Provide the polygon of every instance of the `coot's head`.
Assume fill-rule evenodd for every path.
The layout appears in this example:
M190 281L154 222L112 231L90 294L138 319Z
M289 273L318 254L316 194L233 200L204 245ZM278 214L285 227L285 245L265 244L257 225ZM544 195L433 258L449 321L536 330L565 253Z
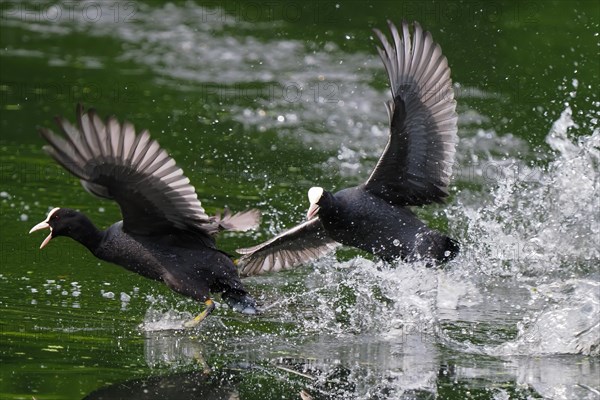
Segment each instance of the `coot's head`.
M74 210L66 208L54 208L49 213L46 219L33 227L29 233L44 229L50 229L50 233L44 240L40 246L40 250L47 245L52 238L59 236L65 236L76 237L81 229L85 229L88 225L89 221L84 215Z
M320 187L311 187L308 192L308 197L310 205L307 214L307 219L309 220L316 216L321 212L330 208L332 204L333 199L333 195L329 192Z

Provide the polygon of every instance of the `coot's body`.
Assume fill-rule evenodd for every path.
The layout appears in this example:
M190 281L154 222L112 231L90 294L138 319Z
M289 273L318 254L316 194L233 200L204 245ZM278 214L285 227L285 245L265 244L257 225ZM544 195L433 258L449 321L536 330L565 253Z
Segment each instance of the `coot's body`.
M214 236L223 230L242 231L257 226L260 214L256 209L233 214L227 208L223 215L208 216L202 206L193 187L172 158L144 131L137 135L131 123L120 123L114 118L102 121L94 110L85 110L79 105L77 111L78 127L63 119L56 119L63 135L58 135L47 129L42 129L41 134L48 143L43 149L66 169L80 179L84 188L94 195L117 202L123 215L123 220L114 224L104 231L99 230L83 213L67 208L53 208L46 219L32 228L30 232L49 228L51 232L39 248L46 246L52 238L60 236L70 237L84 245L98 258L121 266L145 277L163 282L176 292L205 303L208 308L184 326L189 327L197 325L215 308L210 293L221 293L224 300L235 310L246 313L256 313L255 302L244 289L232 259L216 247Z
M429 32L423 31L418 23L414 22L412 36L407 22L403 22L400 30L389 22L392 39L391 43L379 30L374 30L382 45L378 50L389 77L392 98L385 103L389 118L390 131L388 142L375 168L365 183L333 194L320 187L313 187L307 192L310 204L306 221L257 246L238 250L243 256L240 260L241 274L250 275L291 268L327 254L340 245L353 246L371 253L386 260L425 261L430 265L446 262L458 253L459 247L456 241L437 231L428 227L413 214L409 207L443 202L447 196L458 136L456 106L447 60Z
M203 302L208 300L208 293L220 293L226 298L230 295L237 297L245 297L247 293L238 277L236 268L229 256L215 248L208 247L193 238L186 240L173 235L163 236L147 236L124 233L121 221L114 224L106 230L103 239L97 248L92 251L95 256L101 259L121 266L144 277L163 282L173 290L181 294Z
M323 199L323 204L328 203L327 207L321 206L319 217L328 235L334 240L345 245L356 247L380 257L388 262L400 258L406 261L414 261L426 257L442 261L452 258L458 250L458 245L451 239L437 231L430 229L408 208L392 206L384 200L359 187L344 189L332 195L330 201Z

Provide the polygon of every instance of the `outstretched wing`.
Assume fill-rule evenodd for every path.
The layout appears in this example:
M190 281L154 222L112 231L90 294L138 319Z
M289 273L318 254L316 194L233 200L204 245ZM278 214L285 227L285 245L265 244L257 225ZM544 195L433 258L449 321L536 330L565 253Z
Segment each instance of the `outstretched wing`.
M413 25L413 33L411 38L408 24L403 21L401 34L393 23L388 21L393 40L392 45L379 30L374 30L384 48L377 48L387 71L391 86L392 100L386 103L390 120L390 136L386 147L378 163L365 185L366 190L394 204L403 205L419 205L442 201L447 196L457 140L457 115L455 111L456 106L447 59L442 53L440 46L434 42L429 32L424 32L416 21Z
M278 271L294 267L326 255L340 245L328 236L319 218L314 218L290 229L261 244L250 248L238 249L237 252L245 255L240 258L238 265L241 267L240 274L244 276L256 275L274 271Z
M198 199L194 188L174 161L145 130L137 135L133 125L127 122L122 124L112 117L104 123L93 109L86 111L78 104L77 111L78 127L74 126L65 119L57 118L57 122L64 135L58 135L47 129L41 129L42 136L49 143L43 149L66 169L80 179L83 185L88 191L97 196L114 200L119 204L123 217L123 227L127 232L147 235L186 232L210 237L219 228L205 212Z

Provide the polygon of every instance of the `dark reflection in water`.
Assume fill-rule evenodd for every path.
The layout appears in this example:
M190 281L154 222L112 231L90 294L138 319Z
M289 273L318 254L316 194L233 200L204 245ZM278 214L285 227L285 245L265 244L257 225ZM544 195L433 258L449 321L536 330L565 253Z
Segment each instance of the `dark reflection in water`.
M83 398L88 400L115 399L141 400L146 399L181 399L229 400L240 399L233 383L214 376L208 375L202 371L192 371L132 380L101 388Z
M481 354L440 353L434 337L417 333L383 340L366 336L337 336L323 335L305 343L297 343L293 350L274 337L265 336L262 340L270 342L270 346L259 346L256 342L236 343L208 343L208 339L180 331L168 330L164 331L144 332L144 362L155 371L164 371L159 375L130 380L101 388L89 394L87 399L183 399L190 398L213 399L304 399L325 400L348 399L423 399L446 398L486 398L506 396L510 398L536 398L542 393L551 394L554 385L567 384L583 372L588 375L594 367L593 359L584 362L561 378L554 376L555 363L568 364L572 359L556 358L547 367L542 363L520 358L499 359ZM575 390L571 388L570 394L585 398L594 398L594 389L587 385L581 385Z

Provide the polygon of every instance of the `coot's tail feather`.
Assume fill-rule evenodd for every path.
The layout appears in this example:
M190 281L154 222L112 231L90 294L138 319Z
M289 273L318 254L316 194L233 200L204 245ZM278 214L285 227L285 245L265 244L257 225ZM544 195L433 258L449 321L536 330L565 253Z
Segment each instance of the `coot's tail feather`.
M218 225L219 230L237 231L241 232L257 228L260 222L261 214L259 210L255 209L251 209L233 214L232 213L229 208L225 207L222 217L220 213L216 214L213 218Z
M424 226L415 237L415 242L412 249L405 259L409 261L428 260L428 266L436 266L447 262L451 260L459 253L460 247L459 243L455 240L438 231L430 229Z

